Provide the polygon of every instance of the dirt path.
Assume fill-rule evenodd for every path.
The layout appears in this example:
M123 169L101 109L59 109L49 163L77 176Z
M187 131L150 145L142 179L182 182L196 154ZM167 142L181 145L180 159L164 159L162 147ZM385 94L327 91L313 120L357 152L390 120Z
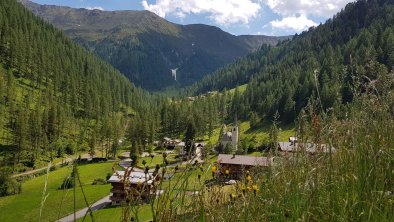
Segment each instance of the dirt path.
M32 170L21 173L16 174L12 175L12 178L24 176L36 173L42 171L46 170L49 167L43 167L41 168ZM65 163L70 162L74 160L71 158L67 158L62 162ZM58 163L53 166L59 166L63 163L61 162Z

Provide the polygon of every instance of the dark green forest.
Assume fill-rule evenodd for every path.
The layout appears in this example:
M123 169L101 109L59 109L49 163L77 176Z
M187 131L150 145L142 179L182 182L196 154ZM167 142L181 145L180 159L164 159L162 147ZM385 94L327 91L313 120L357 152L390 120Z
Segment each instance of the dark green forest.
M393 70L394 60L394 2L390 0L361 0L350 4L326 23L294 36L292 40L283 42L276 47L268 46L262 46L260 50L232 64L225 67L206 77L201 81L186 89L186 94L197 95L209 91L233 88L238 85L249 83L246 92L237 99L237 110L239 117L248 118L251 112L263 117L271 118L278 111L281 120L288 123L293 121L310 100L319 100L325 112L333 107L341 109L348 103L352 102L354 93L360 93L371 87L380 87L374 85L375 80L388 75Z
M114 140L122 136L114 129L121 129L125 127L124 117L141 112L149 106L151 96L147 93L131 84L123 75L109 65L75 44L62 33L51 25L38 18L14 0L0 1L0 127L1 131L0 138L1 144L10 145L0 149L2 159L1 163L6 165L28 159L28 165L33 167L38 156L45 155L52 159L55 154L63 152L59 147L68 147L69 153L73 153L77 147L89 148L89 140L93 145L106 139Z

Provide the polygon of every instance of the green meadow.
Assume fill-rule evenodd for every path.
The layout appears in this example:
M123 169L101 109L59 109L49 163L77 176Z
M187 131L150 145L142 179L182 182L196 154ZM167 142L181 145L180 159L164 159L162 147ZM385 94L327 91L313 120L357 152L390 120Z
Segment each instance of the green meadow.
M43 196L43 191L46 181L46 174L38 177L28 180L22 184L22 193L18 195L8 196L0 198L0 212L9 212L0 214L0 221L37 221L40 216L41 201ZM73 213L73 189L61 190L59 188L63 181L71 172L71 165L48 173L47 188L47 196L42 209L41 221L53 221ZM83 165L79 166L78 170L84 193L89 204L93 203L109 194L110 184L102 185L91 185L94 179L99 178L105 179L106 175L112 172L112 167L114 163L108 162L106 163ZM76 207L77 210L86 207L81 188L78 185L75 191Z

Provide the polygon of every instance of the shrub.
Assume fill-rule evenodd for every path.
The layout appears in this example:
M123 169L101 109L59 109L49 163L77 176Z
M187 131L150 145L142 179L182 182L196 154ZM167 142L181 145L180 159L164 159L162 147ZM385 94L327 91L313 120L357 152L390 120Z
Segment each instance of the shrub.
M107 183L106 180L105 180L101 178L96 178L92 183L92 185L103 185Z
M75 186L74 177L75 175L74 170L70 175L65 178L64 178L63 182L60 187L60 189L69 189L74 187Z
M21 193L22 189L21 184L19 183L14 179L10 177L11 173L11 171L9 168L5 168L0 170L0 197L3 196L11 195Z
M112 175L112 173L107 173L106 178L106 180L110 180L109 179Z

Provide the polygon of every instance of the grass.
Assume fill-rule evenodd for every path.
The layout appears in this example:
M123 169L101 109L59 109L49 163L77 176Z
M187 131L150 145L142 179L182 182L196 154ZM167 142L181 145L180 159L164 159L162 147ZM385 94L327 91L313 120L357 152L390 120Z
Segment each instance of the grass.
M240 94L241 92L241 94L244 93L246 91L248 84L244 84L242 85L241 85L237 87ZM231 94L234 94L236 89L237 88L233 88L228 91L230 95Z
M45 182L45 174L36 178L27 181L22 184L22 193L18 195L3 197L0 198L0 221L38 221L42 192ZM73 211L73 189L65 190L60 190L58 189L62 183L64 178L69 175L71 171L71 167L66 167L49 173L48 179L47 192L49 195L44 205L42 219L42 221L54 221L58 219L58 215L62 217L72 213ZM99 164L82 165L78 167L81 181L84 185L83 188L89 203L93 203L105 196L109 195L110 185L91 185L92 181L97 178L105 178L107 174L112 172L113 163L103 163ZM78 187L76 191L76 208L79 209L86 207L84 202L82 193L80 188Z
M122 212L122 208L120 207L106 207L108 208L101 209L97 211L93 212L95 222L108 222L119 221L121 220ZM144 222L145 221L150 221L152 218L151 207L149 204L139 205L138 214L139 220ZM84 221L92 221L90 217L87 216ZM76 221L81 222L82 222L84 218L81 218Z
M205 181L212 179L211 169L212 163L218 160L216 155L210 155L205 162L201 167L193 166L188 165L190 164L182 164L177 172L174 172L174 167L169 167L167 171L171 176L173 173L173 177L169 180L162 181L161 189L166 189L190 191L199 190L203 187ZM198 175L201 175L199 180Z
M234 196L230 199L227 194L222 195L224 188L212 193L206 187L202 187L202 192L210 192L209 195L194 196L191 202L184 201L179 204L173 204L180 199L171 199L171 195L166 199L161 199L162 208L157 213L160 217L160 221L394 221L394 212L393 208L394 166L394 117L392 111L394 100L393 95L382 92L379 97L375 96L355 100L354 104L346 107L346 118L341 109L332 111L338 113L317 115L313 110L306 113L299 127L301 131L297 133L300 142L325 142L336 148L336 152L330 153L319 153L312 155L301 153L277 156L275 163L268 171L264 172L260 169L252 170L252 185L246 185L245 193L238 188L226 192L233 192ZM260 138L264 138L264 128L257 130L251 130L247 123L240 123L244 135L249 133ZM283 140L294 133L293 126L288 128L282 127L279 140ZM173 183L183 179L174 177ZM193 184L193 178L188 182Z
M239 135L241 142L243 139L256 145L260 145L268 141L270 129L271 125L267 123L262 124L255 128L250 128L250 121L238 122L239 126ZM290 136L294 136L296 132L293 124L288 125L283 125L279 126L279 133L278 137L279 141L287 141ZM204 136L203 140L212 144L216 144L219 139L220 127L215 129L214 130L213 135L210 139L208 136Z
M163 163L163 157L161 154L157 154L152 158L148 156L147 157L143 157L139 159L138 160L137 166L141 168L144 168L144 166L142 163L143 160L147 161L145 166L147 166L151 169L155 168L155 167L157 164L162 165ZM167 156L167 160L171 163L172 162L174 162L178 160L175 158L176 154L168 154Z

